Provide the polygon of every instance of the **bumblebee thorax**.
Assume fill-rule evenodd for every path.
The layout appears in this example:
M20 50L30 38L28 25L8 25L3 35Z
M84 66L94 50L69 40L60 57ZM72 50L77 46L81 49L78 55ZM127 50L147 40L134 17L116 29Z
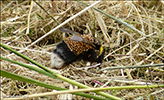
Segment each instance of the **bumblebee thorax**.
M93 47L88 44L83 42L75 41L71 40L71 37L73 36L71 36L65 39L64 40L64 41L67 45L69 49L73 52L74 52L75 55L78 55L84 52L86 52L90 49L93 49ZM79 35L79 36L87 39L91 41L93 41L93 39L88 35Z

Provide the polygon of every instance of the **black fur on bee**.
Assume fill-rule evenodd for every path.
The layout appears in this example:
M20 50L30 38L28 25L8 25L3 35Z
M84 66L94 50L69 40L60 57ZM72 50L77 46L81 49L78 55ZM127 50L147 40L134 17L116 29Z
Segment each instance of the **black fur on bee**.
M102 46L98 40L94 37L93 36L88 34L89 35L82 35L78 33L65 28L60 28L60 31L64 32L68 32L73 34L73 35L66 38L57 45L53 52L51 56L51 66L54 68L61 68L72 63L72 62L83 59L84 61L88 61L93 62L102 63L102 59L103 61L105 51L104 51Z

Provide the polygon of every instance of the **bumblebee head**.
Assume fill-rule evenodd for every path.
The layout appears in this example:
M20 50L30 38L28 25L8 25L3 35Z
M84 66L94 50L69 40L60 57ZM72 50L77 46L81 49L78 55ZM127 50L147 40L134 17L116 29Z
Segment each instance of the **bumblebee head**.
M53 52L51 56L51 67L56 68L61 68L64 64L64 60L59 57L58 54L57 54Z

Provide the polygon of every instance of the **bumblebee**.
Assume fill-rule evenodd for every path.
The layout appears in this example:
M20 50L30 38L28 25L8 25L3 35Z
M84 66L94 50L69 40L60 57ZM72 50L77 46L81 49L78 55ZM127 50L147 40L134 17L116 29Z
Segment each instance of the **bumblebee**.
M78 60L81 60L93 62L102 63L102 59L103 61L105 51L103 49L102 44L101 46L100 41L91 35L89 34L84 34L82 35L78 33L73 31L66 28L60 28L59 30L62 32L67 32L72 34L73 35L66 38L58 44L54 50L51 56L51 67L54 68L59 69L74 62Z

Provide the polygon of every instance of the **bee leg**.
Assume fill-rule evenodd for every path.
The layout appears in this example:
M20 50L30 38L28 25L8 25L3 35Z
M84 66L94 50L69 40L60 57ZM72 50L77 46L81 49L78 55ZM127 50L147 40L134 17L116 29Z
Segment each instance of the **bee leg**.
M105 51L104 50L100 56L99 54L99 56L96 60L97 63L102 63L102 62L104 58Z
M92 63L97 61L96 60L98 55L95 51L96 50L90 49L90 51L89 49L84 57L84 60L89 61Z
M104 50L100 56L99 54L99 56L96 60L97 63L100 63L99 67L98 65L99 71L101 69L100 65L101 65L104 58L105 51Z
M90 66L91 64L91 62L87 62L86 66Z

